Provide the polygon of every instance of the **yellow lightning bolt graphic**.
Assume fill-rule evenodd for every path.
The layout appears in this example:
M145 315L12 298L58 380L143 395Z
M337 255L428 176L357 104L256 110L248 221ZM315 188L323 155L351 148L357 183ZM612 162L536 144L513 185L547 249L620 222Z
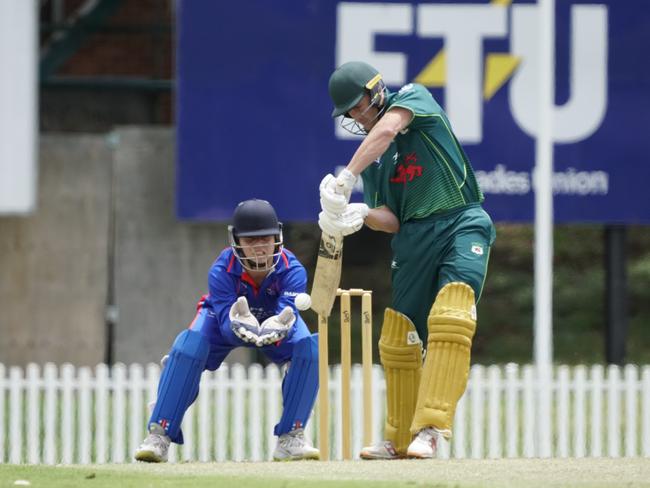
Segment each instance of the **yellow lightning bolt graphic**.
M510 77L519 64L521 60L520 58L506 53L491 53L486 56L485 67L483 95L485 100L489 100L505 83ZM417 76L414 81L429 87L443 87L446 83L446 54L444 48L438 52ZM512 0L491 0L492 5L503 7L511 6Z
M486 57L485 64L484 85L483 96L485 100L490 100L495 93L501 88L510 77L521 61L520 57L515 56L505 53L491 53Z
M440 50L417 76L414 81L423 85L431 87L441 87L445 85L446 79L446 54L444 48Z

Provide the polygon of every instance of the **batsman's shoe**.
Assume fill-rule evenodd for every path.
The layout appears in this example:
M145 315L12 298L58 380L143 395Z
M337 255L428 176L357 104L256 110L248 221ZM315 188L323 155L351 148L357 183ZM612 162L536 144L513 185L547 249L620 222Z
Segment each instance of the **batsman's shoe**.
M419 459L431 459L436 457L438 431L433 428L424 428L419 431L407 449L407 457Z
M393 443L389 440L385 440L371 446L365 447L360 451L360 458L364 460L394 460L403 458L396 450Z
M304 430L301 428L293 430L288 433L279 436L277 445L273 454L273 460L278 461L307 460L317 460L321 457L318 449L314 448L304 436Z
M169 437L165 433L164 429L159 425L153 422L150 426L150 433L136 451L134 456L135 460L139 461L156 463L167 462L168 458L168 452L171 441Z

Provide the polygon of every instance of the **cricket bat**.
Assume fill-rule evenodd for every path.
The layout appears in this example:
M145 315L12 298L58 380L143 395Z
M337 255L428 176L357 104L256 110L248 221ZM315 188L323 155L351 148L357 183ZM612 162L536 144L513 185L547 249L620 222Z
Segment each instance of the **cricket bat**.
M324 317L329 317L335 300L341 277L342 265L343 237L336 237L322 232L320 241L315 273L311 293L311 308L318 314Z

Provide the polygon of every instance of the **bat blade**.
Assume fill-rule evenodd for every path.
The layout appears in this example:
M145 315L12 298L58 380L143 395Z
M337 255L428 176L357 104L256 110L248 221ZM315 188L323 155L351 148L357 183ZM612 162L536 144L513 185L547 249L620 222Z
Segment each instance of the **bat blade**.
M343 237L336 237L323 233L321 236L314 278L311 292L312 308L316 313L327 318L330 314L335 300L341 277L342 263Z

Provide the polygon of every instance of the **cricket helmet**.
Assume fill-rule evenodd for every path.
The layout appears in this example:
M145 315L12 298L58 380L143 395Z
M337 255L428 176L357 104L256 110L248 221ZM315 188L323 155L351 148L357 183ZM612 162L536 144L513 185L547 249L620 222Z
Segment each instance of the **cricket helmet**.
M382 106L384 102L386 87L381 75L375 68L364 62L357 61L353 61L344 64L337 68L330 77L328 86L330 97L334 103L334 108L332 113L332 117L336 117L344 115L358 103L367 92L370 96L370 102L381 110Z
M233 212L232 224L228 226L230 244L237 259L245 269L255 271L269 271L275 267L280 258L283 246L282 223L278 221L277 215L273 207L268 201L259 199L250 199L239 203ZM259 260L245 255L240 241L240 237L260 237L262 236L275 236L274 249L270 263L268 259Z

